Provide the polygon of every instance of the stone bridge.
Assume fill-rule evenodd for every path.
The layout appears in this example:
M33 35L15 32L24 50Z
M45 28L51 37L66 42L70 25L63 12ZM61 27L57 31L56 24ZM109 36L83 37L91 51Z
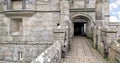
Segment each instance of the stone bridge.
M91 45L92 41L91 40L86 38L86 37L79 36L75 36L73 39L71 45L72 43L71 48L70 53L69 51L67 55L66 53L66 57L62 59L62 62L60 63L106 63L106 62L102 57Z
M61 58L61 46L59 42L56 42L45 51L39 56L30 63L107 63L99 53L94 49L90 43L91 43L93 42L85 37L79 36L75 36L73 39L71 45L72 43L71 48L69 52L65 54L65 58Z

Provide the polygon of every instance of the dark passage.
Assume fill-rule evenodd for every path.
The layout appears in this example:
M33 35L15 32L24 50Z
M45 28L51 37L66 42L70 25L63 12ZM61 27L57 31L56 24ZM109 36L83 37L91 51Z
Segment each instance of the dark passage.
M81 36L85 35L84 30L84 22L75 22L74 25L74 36L83 35Z

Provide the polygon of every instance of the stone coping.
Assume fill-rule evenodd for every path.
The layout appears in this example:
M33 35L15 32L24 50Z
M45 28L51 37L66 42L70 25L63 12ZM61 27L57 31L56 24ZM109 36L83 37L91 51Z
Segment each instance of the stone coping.
M110 44L110 48L116 52L116 53L120 54L120 44L119 43L115 43L111 45Z
M115 25L120 26L120 22L111 22L110 21L109 26L117 26Z
M56 60L57 62L58 63L59 63L61 58L61 44L57 41L47 49L41 54L30 63L56 63L51 60L53 60L58 59Z
M104 28L103 27L102 32L111 33L117 33L117 30L106 29Z
M14 43L10 43L6 42L7 43L0 43L1 44L7 44L20 45L51 45L55 42L29 42L23 43L25 42L22 43L18 42Z
M95 12L95 8L72 8L71 7L70 12Z

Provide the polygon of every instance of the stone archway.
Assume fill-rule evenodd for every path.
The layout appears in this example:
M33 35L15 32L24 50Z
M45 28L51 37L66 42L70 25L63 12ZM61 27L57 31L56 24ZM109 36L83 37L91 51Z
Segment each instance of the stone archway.
M86 14L79 14L75 15L71 17L72 19L71 18L72 24L72 29L73 37L75 35L76 31L75 29L78 29L74 27L77 27L80 29L76 32L81 32L80 33L80 35L85 35L89 37L93 38L93 30L94 22L91 16L90 16ZM78 34L79 36L79 33Z

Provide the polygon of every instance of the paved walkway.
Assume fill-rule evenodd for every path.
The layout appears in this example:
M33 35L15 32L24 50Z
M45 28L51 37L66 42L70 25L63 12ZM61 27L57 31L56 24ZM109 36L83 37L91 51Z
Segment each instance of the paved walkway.
M76 36L75 38L74 36L72 43L70 52L67 54L66 58L62 59L61 63L107 63L105 61L99 53L94 49L92 47L90 43L91 43L90 40L85 37L80 36Z

